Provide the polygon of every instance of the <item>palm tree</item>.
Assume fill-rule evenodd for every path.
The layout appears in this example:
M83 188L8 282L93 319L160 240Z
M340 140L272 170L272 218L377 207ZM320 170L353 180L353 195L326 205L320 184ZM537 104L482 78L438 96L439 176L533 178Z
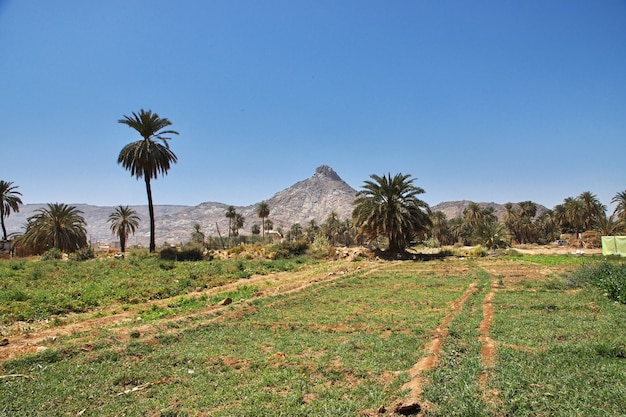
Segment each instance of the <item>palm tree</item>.
M204 247L205 239L205 234L201 231L202 227L200 223L194 223L193 228L193 230L191 234L191 242L196 245L198 245Z
M600 233L601 236L612 236L616 235L626 229L624 222L620 221L616 219L615 214L611 214L610 216L604 216L598 219L596 222L595 230Z
M585 218L585 214L584 207L580 199L569 197L564 200L563 204L565 219L567 224L574 233L575 237L578 240L580 237L580 233L584 232Z
M227 217L229 221L228 229L228 233L229 233L228 237L232 236L231 235L232 224L233 220L237 214L234 206L230 205L227 209L226 214L225 212L225 217Z
M23 245L35 253L41 253L51 248L57 248L64 252L75 252L76 250L87 246L86 228L86 222L82 216L82 212L75 207L64 204L55 203L53 204L48 204L47 207L36 210L34 214L27 219L26 231L21 238Z
M611 203L616 205L614 212L620 220L626 222L626 190L616 193L616 195L612 198Z
M510 236L508 230L505 225L498 221L486 221L477 225L474 232L474 240L483 245L490 250L494 250L498 248L504 248L509 246L510 242Z
M239 213L236 213L233 219L231 227L232 227L233 235L237 237L239 233L239 229L243 228L243 227L245 223L245 217Z
M441 244L447 244L448 224L446 216L442 211L437 211L430 214L431 223L432 225L430 229L431 233L431 237Z
M266 229L265 223L265 219L269 216L270 212L270 210L268 204L264 201L262 201L257 207L257 214L262 220L262 224L261 228L262 232L262 237L264 237L264 232Z
M424 192L423 188L413 186L414 179L409 175L397 174L392 178L390 174L382 177L374 174L369 177L373 180L366 180L362 190L358 192L353 203L355 207L352 214L354 223L359 229L359 233L372 240L380 236L388 237L389 244L389 251L395 253L403 251L410 240L415 234L425 231L431 224L429 216L430 210L428 204L416 197Z
M134 234L138 227L140 219L135 211L127 206L118 205L114 212L109 215L108 220L112 233L117 235L120 240L120 249L123 254L125 251L127 238L130 234Z
M484 214L482 208L478 203L474 202L470 202L468 206L463 210L463 218L466 223L473 228L482 222L484 218Z
M581 202L583 207L584 217L584 221L583 226L585 230L591 230L596 222L602 219L606 219L606 207L602 205L597 196L589 191L587 191L580 194L578 198Z
M166 175L170 168L171 164L177 162L177 157L171 150L167 141L172 138L163 135L178 135L177 131L163 129L173 124L166 118L161 118L150 110L146 111L142 109L138 114L133 112L131 117L125 115L123 119L118 120L118 123L125 124L134 129L141 135L142 139L126 145L121 151L118 158L118 164L120 164L134 176L138 179L144 177L148 199L150 223L150 252L154 252L156 248L155 241L155 224L151 185L151 179L156 179L159 174ZM155 138L164 143L155 142Z
M0 223L2 228L3 240L7 240L7 233L4 221L6 216L8 218L11 212L19 213L19 205L23 204L20 197L22 194L16 190L19 186L13 186L13 182L8 182L0 179Z

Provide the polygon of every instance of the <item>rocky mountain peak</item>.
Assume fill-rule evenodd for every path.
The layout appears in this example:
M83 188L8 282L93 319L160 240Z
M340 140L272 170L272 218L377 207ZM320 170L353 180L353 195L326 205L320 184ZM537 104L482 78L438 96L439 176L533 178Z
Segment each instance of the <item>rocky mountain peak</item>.
M342 181L342 180L336 172L329 166L325 165L320 165L322 166L317 167L315 171L314 176L320 176L325 177L329 179L338 181Z

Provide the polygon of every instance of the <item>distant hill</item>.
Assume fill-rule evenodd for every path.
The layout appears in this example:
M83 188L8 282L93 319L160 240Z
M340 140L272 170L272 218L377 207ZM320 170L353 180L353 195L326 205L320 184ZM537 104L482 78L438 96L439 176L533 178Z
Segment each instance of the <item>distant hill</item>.
M305 228L312 219L320 225L334 210L340 219L346 219L350 217L356 190L342 180L334 170L327 166L319 166L311 177L301 181L265 200L270 209L269 219L274 223L274 229L281 227L287 231L292 224L299 223ZM218 229L223 236L228 235L228 219L224 216L229 205L217 202L206 202L195 206L171 206L155 205L155 221L157 246L164 242L175 243L189 241L195 224L200 224L206 236L218 236ZM81 204L71 204L81 210L87 223L88 239L92 242L108 242L117 240L111 233L107 219L116 207L96 206ZM29 204L20 207L20 212L11 214L6 223L9 233L22 232L28 218L36 210L47 204ZM137 233L129 238L129 245L142 244L147 245L149 241L149 225L148 206L131 206L138 214L141 220ZM256 213L257 204L247 206L235 206L236 211L245 217L245 225L240 234L251 234L252 224L261 224L261 220Z
M312 176L297 183L275 194L265 201L270 209L269 219L274 223L274 229L280 227L287 231L293 224L298 223L305 227L313 220L318 224L323 223L331 212L336 212L340 220L351 218L352 204L357 191L344 181L340 177L331 167L323 165L317 168ZM199 223L206 236L218 236L218 229L223 236L228 235L228 219L224 216L229 205L217 202L205 202L195 206L155 205L156 236L157 246L164 242L175 243L189 241L195 224ZM88 240L92 242L109 242L117 240L111 233L107 219L116 207L81 204L71 204L81 210L87 223ZM29 204L20 207L20 213L12 213L5 223L9 233L22 232L28 218L35 210L47 206L44 204ZM147 205L131 206L138 214L141 220L138 232L129 239L129 245L141 244L147 245L149 241L149 221ZM240 234L250 235L252 224L261 224L261 220L256 213L257 204L247 206L235 206L236 211L245 217L245 225ZM449 219L460 216L470 201L441 202L430 208L434 211L443 211ZM504 211L504 205L495 203L478 203L484 207L493 207L497 216L501 218ZM538 215L547 209L538 204Z

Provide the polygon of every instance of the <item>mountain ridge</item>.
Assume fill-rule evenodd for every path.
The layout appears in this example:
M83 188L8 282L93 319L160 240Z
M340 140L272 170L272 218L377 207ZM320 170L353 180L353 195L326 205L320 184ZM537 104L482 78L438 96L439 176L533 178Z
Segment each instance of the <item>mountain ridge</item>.
M265 201L270 209L269 219L273 222L275 231L279 227L286 231L295 223L299 223L302 227L307 227L312 220L319 224L323 223L331 212L335 212L340 220L351 218L352 204L357 191L348 184L328 165L318 166L313 175L290 186L276 193ZM177 243L189 241L195 224L200 224L202 232L207 236L228 236L228 219L224 216L230 204L216 202L204 202L195 206L177 205L154 205L157 246L166 243ZM81 203L72 205L82 212L87 224L88 241L93 242L113 242L117 239L111 232L107 219L117 206L97 206ZM47 204L27 204L20 207L19 213L12 213L5 221L8 233L22 232L29 216L36 210L47 206ZM134 205L129 207L136 211L141 220L137 232L129 237L128 245L147 245L149 241L149 218L147 205ZM239 232L243 235L250 235L253 224L261 225L261 220L255 212L259 203L243 206L234 206L236 211L245 217L245 225ZM442 202L431 207L431 211L443 211L448 219L460 216L470 200ZM496 215L501 219L505 205L491 202L480 202L481 207L493 207ZM547 210L544 206L538 205L538 215Z

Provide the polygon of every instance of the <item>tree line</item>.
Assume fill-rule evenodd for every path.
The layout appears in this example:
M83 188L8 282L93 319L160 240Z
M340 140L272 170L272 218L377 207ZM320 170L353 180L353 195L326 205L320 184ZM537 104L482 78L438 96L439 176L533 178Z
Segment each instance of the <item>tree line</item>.
M393 176L389 174L380 176L373 174L356 195L351 219L340 220L333 211L321 226L312 221L306 226L295 224L287 231L277 230L288 242L301 240L312 242L318 237L324 237L331 245L373 244L394 253L403 251L411 244L422 242L430 246L459 244L472 245L479 244L491 249L518 244L535 243L544 244L558 239L566 232L579 242L584 232L594 231L602 236L626 233L626 190L616 194L610 202L616 204L614 212L607 216L606 208L592 192L586 191L575 197L569 197L552 209L537 215L537 204L531 201L505 204L505 213L499 220L492 208L484 208L472 201L457 218L447 219L442 211L431 212L430 206L418 197L424 190L414 184L415 178L401 173ZM178 159L168 144L172 135L178 135L178 131L166 130L173 123L148 109L128 115L117 121L135 130L142 138L122 147L117 162L134 177L145 182L150 224L150 252L156 251L154 210L151 181L161 175L166 175ZM87 246L86 223L81 211L72 206L55 202L37 210L27 220L24 233L18 236L15 243L35 254L54 248L70 254ZM135 211L120 204L108 218L112 233L119 237L121 252L125 251L127 238L137 230L140 220ZM18 212L22 194L12 182L0 180L0 221L4 241L8 238L4 220L13 212ZM261 226L253 225L252 233L265 239L265 233L273 229L273 224L269 218L270 209L266 201L257 205L257 214L262 221ZM227 239L237 237L246 220L230 205L225 214L229 221ZM192 233L192 241L205 241L200 225L196 224Z

